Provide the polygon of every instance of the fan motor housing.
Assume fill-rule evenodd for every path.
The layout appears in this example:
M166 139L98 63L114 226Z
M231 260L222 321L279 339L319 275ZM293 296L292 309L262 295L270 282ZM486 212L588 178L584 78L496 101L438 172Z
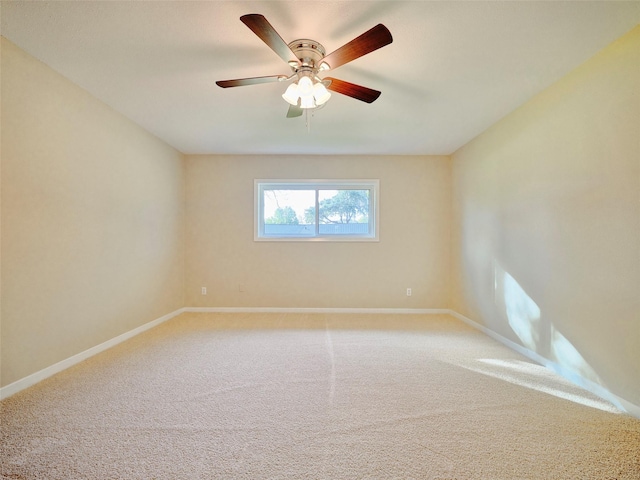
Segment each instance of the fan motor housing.
M318 41L307 39L299 39L291 42L287 45L301 62L300 66L296 64L290 64L293 70L296 71L301 67L309 67L315 70L320 67L321 62L326 53L324 48Z

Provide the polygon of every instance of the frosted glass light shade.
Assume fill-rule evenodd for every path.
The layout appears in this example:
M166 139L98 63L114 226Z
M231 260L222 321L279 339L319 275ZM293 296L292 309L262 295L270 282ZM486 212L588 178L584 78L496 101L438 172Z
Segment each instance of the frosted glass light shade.
M313 95L315 99L317 105L322 105L330 99L331 95L330 93L322 83L319 82L314 85L313 90Z
M301 102L300 106L302 109L315 108L316 106L313 96L314 95L307 95L305 96L301 96L300 98L300 102Z
M294 83L292 83L287 89L283 95L282 94L283 99L292 105L297 105L299 96L298 86Z
M301 97L311 95L313 94L313 81L307 76L302 76L298 82L298 90Z

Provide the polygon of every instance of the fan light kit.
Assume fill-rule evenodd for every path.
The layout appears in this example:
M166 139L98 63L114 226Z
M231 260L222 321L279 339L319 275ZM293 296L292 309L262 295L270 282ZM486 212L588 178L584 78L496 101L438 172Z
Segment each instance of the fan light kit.
M322 62L325 52L324 48L318 43L312 40L296 40L288 45L291 50L299 59L300 63L292 61L288 62L293 71L293 75L284 79L286 81L297 77L297 82L291 83L282 96L287 102L293 106L298 106L302 109L310 109L318 107L325 104L331 96L322 80L317 75L318 71L324 70L328 70L328 65Z
M293 81L281 97L290 104L287 118L302 116L303 112L324 106L331 96L330 90L369 103L374 101L381 95L379 91L330 77L320 78L319 73L338 67L391 43L393 38L385 25L379 24L326 56L325 49L320 43L309 39L299 39L287 44L274 29L264 16L257 14L247 14L239 19L246 25L289 65L292 71L292 75L278 75L219 81L215 83L223 88L251 85L265 83Z

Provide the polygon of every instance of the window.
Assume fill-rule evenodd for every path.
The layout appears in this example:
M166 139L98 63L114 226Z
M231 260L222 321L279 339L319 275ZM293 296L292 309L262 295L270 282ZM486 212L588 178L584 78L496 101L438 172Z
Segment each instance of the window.
M255 240L260 241L282 240L343 241L378 241L378 202L379 180L255 180L254 190L255 202Z

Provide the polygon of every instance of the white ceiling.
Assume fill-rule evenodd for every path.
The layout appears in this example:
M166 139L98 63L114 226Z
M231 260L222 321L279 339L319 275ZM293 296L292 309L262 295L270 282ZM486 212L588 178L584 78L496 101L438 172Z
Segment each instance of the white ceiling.
M640 2L551 2L309 1L43 1L2 1L1 18L2 35L183 153L284 154L450 154L632 28L640 22ZM331 52L380 22L389 27L394 43L330 72L331 76L384 92L372 105L335 93L326 106L314 114L309 134L303 118L285 119L288 104L280 97L287 85L276 83L224 89L215 86L216 80L291 73L288 66L238 19L246 13L262 13L287 42L300 38L313 38Z

